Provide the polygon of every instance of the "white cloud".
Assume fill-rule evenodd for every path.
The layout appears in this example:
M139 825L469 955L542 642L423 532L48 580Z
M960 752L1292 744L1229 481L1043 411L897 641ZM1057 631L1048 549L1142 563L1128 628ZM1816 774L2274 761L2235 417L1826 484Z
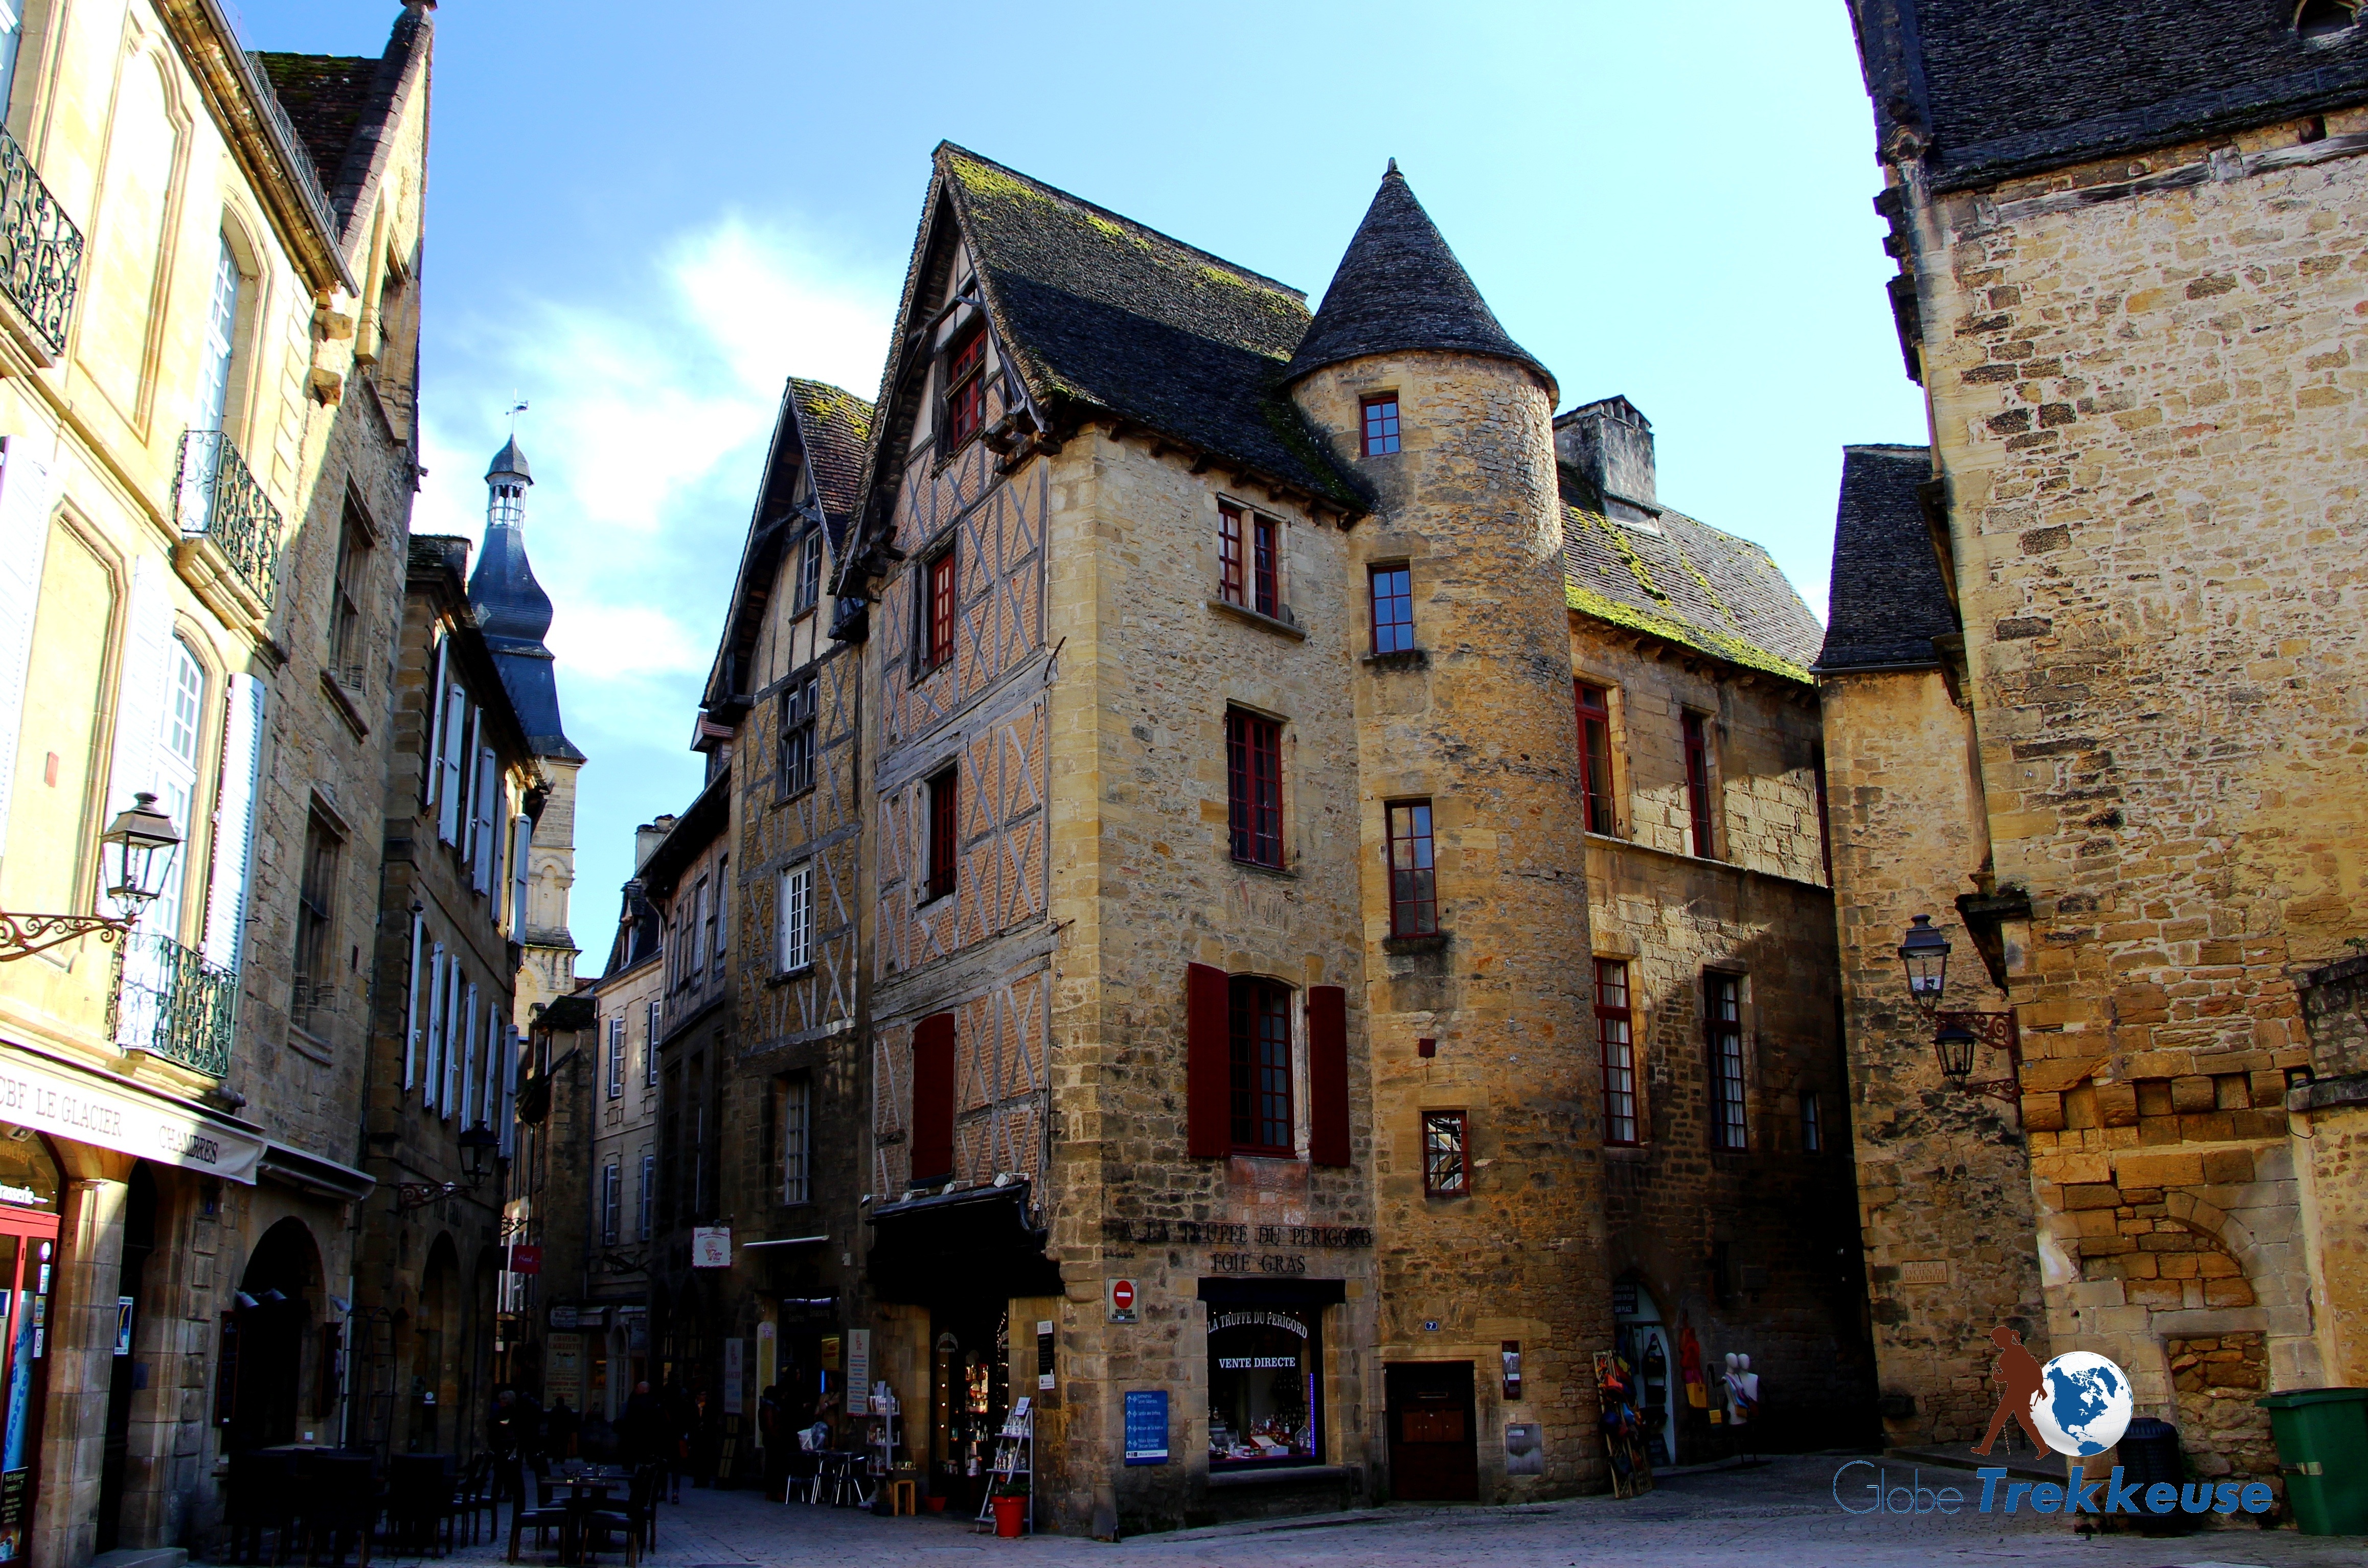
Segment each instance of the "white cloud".
M614 919L614 890L628 875L632 825L685 804L699 786L699 760L683 747L720 627L784 378L792 373L835 382L869 397L876 385L901 278L887 266L860 261L814 235L727 216L667 245L650 262L647 284L596 300L543 299L511 304L503 315L430 319L422 458L429 472L414 513L414 531L481 536L484 508L484 465L504 439L512 390L531 403L518 429L537 481L529 496L527 540L537 574L555 604L550 644L558 660L564 716L570 736L589 756L578 805L575 935L596 967Z

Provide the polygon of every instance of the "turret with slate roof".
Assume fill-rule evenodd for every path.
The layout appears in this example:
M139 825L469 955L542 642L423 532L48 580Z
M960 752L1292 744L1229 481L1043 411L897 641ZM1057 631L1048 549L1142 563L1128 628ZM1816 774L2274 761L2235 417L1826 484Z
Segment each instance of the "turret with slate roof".
M552 603L533 574L523 538L524 494L533 482L528 462L514 436L495 456L485 476L489 493L486 531L478 564L469 585L469 599L500 667L504 683L539 756L581 762L585 756L568 740L562 727L552 657L544 642L552 619Z

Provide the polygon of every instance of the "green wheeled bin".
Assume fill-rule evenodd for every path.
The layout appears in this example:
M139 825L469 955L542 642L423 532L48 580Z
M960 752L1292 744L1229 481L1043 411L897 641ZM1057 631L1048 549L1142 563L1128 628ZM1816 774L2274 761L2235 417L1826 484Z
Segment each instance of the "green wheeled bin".
M2368 1535L2368 1387L2285 1391L2260 1397L2259 1403L2269 1410L2288 1498L2301 1532L2316 1535Z

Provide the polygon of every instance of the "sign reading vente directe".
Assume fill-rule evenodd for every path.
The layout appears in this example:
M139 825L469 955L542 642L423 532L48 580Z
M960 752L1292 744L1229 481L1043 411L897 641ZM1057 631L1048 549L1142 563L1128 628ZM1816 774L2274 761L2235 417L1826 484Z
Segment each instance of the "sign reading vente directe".
M0 1119L54 1136L107 1148L251 1186L267 1144L261 1137L131 1088L118 1089L92 1078L45 1063L18 1051L0 1050Z

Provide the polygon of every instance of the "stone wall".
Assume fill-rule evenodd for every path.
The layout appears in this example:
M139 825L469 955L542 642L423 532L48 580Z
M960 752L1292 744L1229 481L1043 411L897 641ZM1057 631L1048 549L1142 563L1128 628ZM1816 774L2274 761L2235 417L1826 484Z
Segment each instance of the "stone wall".
M1989 1378L1992 1327L2013 1326L2036 1355L2049 1355L2035 1244L2030 1156L2011 1105L1956 1089L1943 1078L1930 1043L1935 1027L1910 1005L1896 949L1914 915L1930 915L1952 943L1945 1004L1955 1010L2002 1011L2006 1006L1954 910L1954 900L1975 892L1987 848L1967 716L1953 703L1942 672L1931 669L1826 676L1821 683L1840 971L1850 1070L1852 1133L1884 1432L1895 1443L1974 1441L1984 1433L1997 1401ZM1975 1062L1975 1077L2003 1077L2006 1062L1993 1051Z

